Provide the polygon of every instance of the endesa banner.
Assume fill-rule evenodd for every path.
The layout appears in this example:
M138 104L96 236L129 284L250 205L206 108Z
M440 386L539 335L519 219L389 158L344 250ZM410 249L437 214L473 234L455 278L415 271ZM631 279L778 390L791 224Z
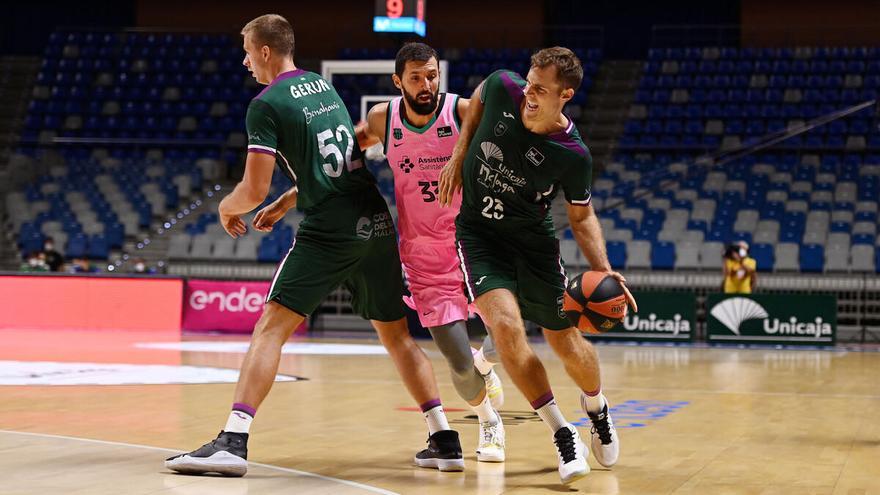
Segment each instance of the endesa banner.
M263 281L248 282L203 280L188 280L185 287L183 310L183 330L216 331L235 333L251 333L262 312L271 283Z

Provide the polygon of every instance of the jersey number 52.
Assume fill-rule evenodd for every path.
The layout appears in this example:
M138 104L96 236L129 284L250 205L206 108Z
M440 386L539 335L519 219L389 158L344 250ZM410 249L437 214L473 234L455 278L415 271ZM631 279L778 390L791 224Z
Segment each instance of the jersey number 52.
M330 129L323 130L317 134L317 139L319 151L325 161L323 164L323 169L326 175L332 178L340 177L344 168L348 167L351 161L352 150L354 141L350 132L345 125L340 124L335 131L335 139L336 143L330 142L334 137L334 132ZM337 143L342 144L344 134L347 138L347 142L344 157ZM334 158L330 161L326 161L330 156Z

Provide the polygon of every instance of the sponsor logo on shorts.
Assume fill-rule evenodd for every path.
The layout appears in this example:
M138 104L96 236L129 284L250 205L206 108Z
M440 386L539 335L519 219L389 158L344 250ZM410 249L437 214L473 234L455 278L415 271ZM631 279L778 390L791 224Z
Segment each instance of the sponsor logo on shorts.
M558 315L561 318L566 318L566 315L563 309L564 296L559 296L556 301L557 305Z
M438 128L437 131L438 138L440 138L451 137L453 134L451 126L444 126Z
M373 237L379 238L395 235L393 220L388 212L379 212L370 217L362 217L358 220L356 228L356 236L361 239L368 240Z
M545 158L543 154L534 147L532 147L526 152L525 157L535 166L539 166L543 162Z
M356 235L360 238L365 240L369 240L372 236L373 232L373 223L371 219L367 217L361 217L358 221L356 228Z

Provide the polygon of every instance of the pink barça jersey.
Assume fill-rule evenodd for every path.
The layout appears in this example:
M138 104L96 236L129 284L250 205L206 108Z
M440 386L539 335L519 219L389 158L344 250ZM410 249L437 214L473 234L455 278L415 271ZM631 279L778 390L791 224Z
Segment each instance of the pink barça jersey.
M394 174L395 192L399 218L399 232L402 246L414 242L425 243L454 244L454 222L461 203L461 195L457 195L452 208L441 208L438 202L438 183L441 170L450 158L459 134L459 126L456 115L457 95L441 93L435 118L423 128L415 128L401 117L402 98L396 98L389 103L388 126L386 130L386 156Z
M461 204L460 192L454 199L452 207L442 209L438 201L438 183L441 170L450 158L459 134L459 123L456 109L459 95L441 93L435 118L422 128L415 128L401 116L402 98L396 98L389 103L386 133L385 153L394 175L401 257L413 297L408 303L418 311L423 326L436 326L467 318L467 304L462 285L463 277L455 247L455 219Z

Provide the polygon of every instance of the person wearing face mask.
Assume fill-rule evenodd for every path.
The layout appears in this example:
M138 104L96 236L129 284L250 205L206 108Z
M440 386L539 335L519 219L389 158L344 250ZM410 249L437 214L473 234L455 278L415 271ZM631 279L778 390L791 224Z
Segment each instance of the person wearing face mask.
M752 293L755 288L757 283L756 266L756 261L752 258L748 256L748 244L744 241L740 241L729 246L725 251L723 269L723 289L724 293L741 293L748 294Z
M45 262L45 257L43 253L38 251L30 252L20 267L20 271L27 272L43 272L48 271L48 267Z
M43 253L45 257L45 262L50 271L56 272L61 270L64 262L63 256L56 250L55 250L53 238L47 237L45 241Z

